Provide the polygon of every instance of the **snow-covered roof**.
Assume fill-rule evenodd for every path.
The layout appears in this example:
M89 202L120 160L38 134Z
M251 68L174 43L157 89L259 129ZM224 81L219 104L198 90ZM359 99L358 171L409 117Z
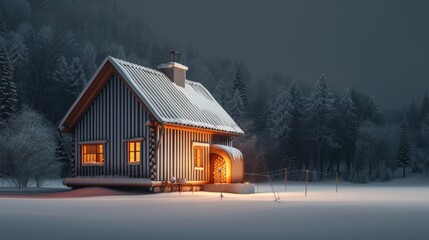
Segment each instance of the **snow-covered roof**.
M243 134L243 131L213 97L207 89L201 83L186 80L185 88L178 86L174 83L163 73L157 70L145 67L108 56L106 59L94 75L94 76L60 124L59 128L62 128L65 121L72 110L99 73L102 67L109 61L121 76L128 84L149 110L160 123L165 123L189 126L209 129L236 134Z

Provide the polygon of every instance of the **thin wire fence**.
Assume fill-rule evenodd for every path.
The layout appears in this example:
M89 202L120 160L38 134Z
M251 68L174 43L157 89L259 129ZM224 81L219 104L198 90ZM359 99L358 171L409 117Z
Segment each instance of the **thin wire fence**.
M253 181L256 185L256 192L259 192L259 182L255 180L257 177L261 178L262 176L263 181L268 181L270 188L273 193L274 197L274 201L280 201L280 197L279 192L275 187L273 183L273 179L280 176L284 176L284 192L287 192L288 182L288 177L292 173L299 173L304 174L305 184L304 192L306 197L308 192L309 175L310 173L314 175L323 176L323 180L327 180L327 178L331 176L335 176L335 190L337 194L339 190L339 176L338 172L334 173L327 173L318 171L300 170L290 170L290 172L287 168L279 169L268 172L262 173L244 173L245 176L253 176Z

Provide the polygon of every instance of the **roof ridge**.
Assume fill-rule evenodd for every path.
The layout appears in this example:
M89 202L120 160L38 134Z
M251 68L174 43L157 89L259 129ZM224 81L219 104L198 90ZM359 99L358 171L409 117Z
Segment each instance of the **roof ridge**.
M112 59L112 60L120 62L121 64L128 65L131 67L133 67L149 72L161 75L163 75L163 73L155 69L148 67L144 66L121 59L110 56L108 57Z

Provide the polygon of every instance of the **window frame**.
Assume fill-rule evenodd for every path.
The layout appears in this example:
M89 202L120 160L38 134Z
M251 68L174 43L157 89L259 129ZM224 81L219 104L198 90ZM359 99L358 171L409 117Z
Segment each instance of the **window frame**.
M199 142L192 142L192 163L195 171L196 170L204 170L205 166L205 160L207 160L209 159L206 159L206 155L204 149L210 147L210 145L209 143ZM200 163L201 163L200 166L197 166L196 151L197 149L201 149L201 154L202 152Z
M143 157L143 144L144 138L142 137L140 138L124 139L125 146L126 152L126 160L128 165L141 165ZM135 145L134 148L134 152L133 150L134 155L134 159L135 159L137 155L136 153L139 152L139 156L140 158L138 162L137 161L133 162L130 162L130 143L139 143L140 145L140 150L138 151L136 151Z
M91 141L81 142L79 143L80 147L80 151L81 151L80 155L81 157L80 161L82 166L84 167L99 166L104 166L106 160L105 157L105 150L107 141L101 140L103 141ZM101 162L85 162L84 163L85 155L89 154L84 152L84 147L86 146L96 146L96 154L95 152L96 157L96 161L97 161L97 159L101 154ZM99 146L103 147L102 148L102 152L100 154L99 150Z

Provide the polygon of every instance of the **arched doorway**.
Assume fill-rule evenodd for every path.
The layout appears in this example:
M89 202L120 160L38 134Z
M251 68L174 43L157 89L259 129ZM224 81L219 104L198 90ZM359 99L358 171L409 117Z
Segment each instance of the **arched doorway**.
M235 148L228 146L214 144L210 146L210 182L213 183L239 183L243 182L244 172L243 156L239 150Z
M216 154L213 154L211 162L211 168L210 166L211 172L211 182L214 183L227 183L227 178L229 169L228 168L226 159Z

